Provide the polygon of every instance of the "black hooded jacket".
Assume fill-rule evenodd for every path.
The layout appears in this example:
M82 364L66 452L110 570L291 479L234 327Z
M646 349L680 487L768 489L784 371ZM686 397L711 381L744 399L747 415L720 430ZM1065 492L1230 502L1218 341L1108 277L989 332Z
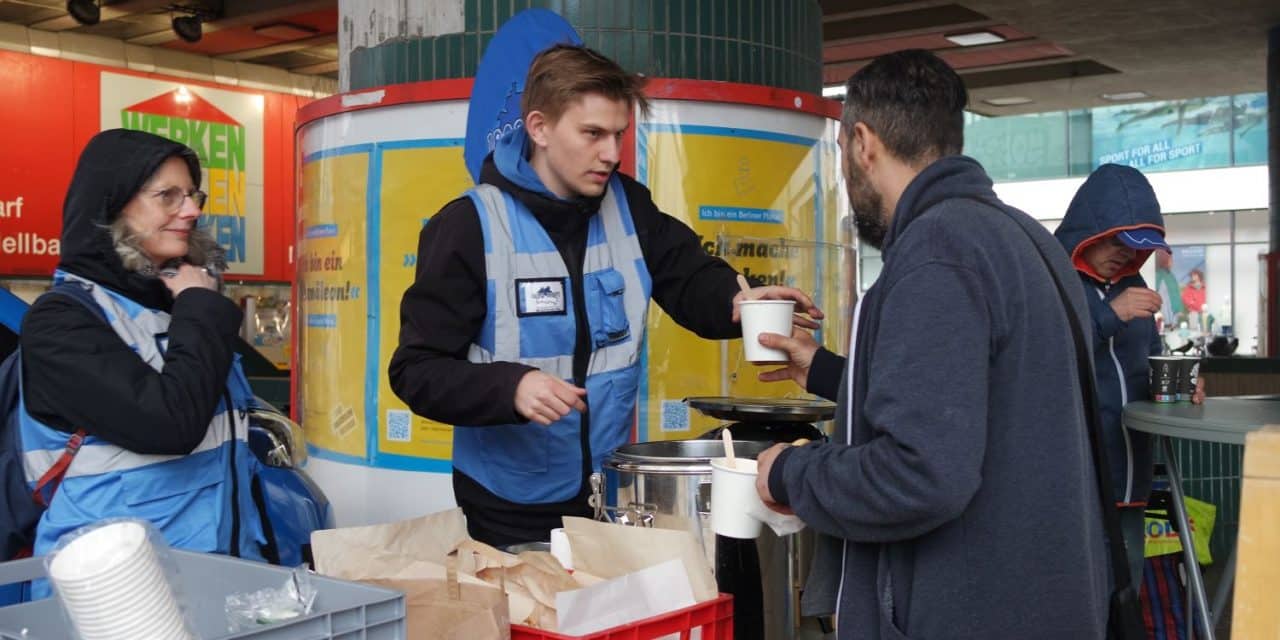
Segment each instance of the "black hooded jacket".
M26 314L21 329L24 396L29 414L51 427L70 432L80 428L111 443L138 453L178 455L190 453L203 439L223 393L233 357L233 343L242 317L238 306L214 290L191 287L175 298L157 277L126 270L114 248L108 226L167 158L178 156L186 160L196 186L201 181L198 160L189 148L148 133L118 129L97 134L82 152L64 203L59 270L85 278L147 307L172 314L164 367L158 373L137 356L115 331L77 301L61 296L42 296Z

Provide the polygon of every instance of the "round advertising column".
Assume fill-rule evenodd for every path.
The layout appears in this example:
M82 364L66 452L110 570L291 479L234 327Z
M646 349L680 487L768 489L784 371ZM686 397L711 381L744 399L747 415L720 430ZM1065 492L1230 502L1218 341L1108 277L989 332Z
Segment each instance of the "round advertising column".
M495 33L516 14L531 7L550 10L568 21L586 44L621 64L625 69L654 78L678 78L736 82L814 92L821 91L822 8L817 0L524 0L509 3L490 0L426 0L402 13L370 0L344 1L343 19L354 31L340 39L340 56L348 88L354 90L408 82L474 77L481 59Z
M473 185L462 159L470 80L450 80L396 85L330 97L301 109L297 134L298 209L296 406L312 452L310 472L332 501L340 525L386 522L452 507L451 470L452 427L415 416L390 388L386 371L399 338L401 297L414 279L419 231L441 207ZM648 114L636 114L621 169L649 186L659 208L694 228L704 247L761 284L786 284L812 292L828 316L820 340L841 352L851 286L846 285L852 262L835 137L839 104L808 94L759 86L688 80L653 79L646 88L653 101ZM743 361L741 341L703 341L651 305L634 439L687 439L717 425L690 412L681 399L698 395L775 396L800 392L792 385L765 385L755 380L758 368Z

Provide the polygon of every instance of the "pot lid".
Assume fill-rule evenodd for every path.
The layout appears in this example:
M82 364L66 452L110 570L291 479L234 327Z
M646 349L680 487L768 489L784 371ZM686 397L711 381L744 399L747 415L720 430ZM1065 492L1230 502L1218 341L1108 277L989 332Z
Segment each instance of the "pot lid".
M655 440L647 442L624 444L611 454L605 466L633 466L658 467L676 465L684 466L695 465L708 465L713 458L724 458L724 443L719 440ZM771 442L753 442L753 440L733 440L733 454L743 458L754 458L774 444Z
M780 398L691 397L686 399L686 403L691 407L708 416L720 419L748 422L812 422L829 420L834 417L836 404L823 400Z

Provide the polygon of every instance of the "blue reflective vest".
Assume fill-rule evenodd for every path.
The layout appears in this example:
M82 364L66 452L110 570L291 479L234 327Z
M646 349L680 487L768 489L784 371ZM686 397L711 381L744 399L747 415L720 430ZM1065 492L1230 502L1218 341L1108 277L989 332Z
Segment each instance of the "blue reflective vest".
M34 555L46 555L64 534L107 518L130 517L151 521L172 547L193 551L229 553L235 544L242 557L263 560L258 544L266 541L251 490L251 480L259 463L247 445L248 410L253 396L237 357L228 376L227 386L203 441L189 455L149 455L132 452L91 435L86 437L38 525ZM146 308L120 294L70 274L56 272L54 281L75 280L87 286L117 335L154 369L161 371L170 316L166 313ZM51 428L31 416L20 399L20 422L26 478L31 487L63 453L71 434ZM232 542L233 507L239 514L239 540ZM237 487L237 505L232 505L233 487Z
M547 427L534 423L476 427L460 426L454 430L453 465L496 495L513 502L531 504L569 500L580 492L584 465L580 429L589 429L590 468L599 470L605 458L629 439L639 380L639 362L652 286L621 182L616 176L611 178L597 214L591 217L582 271L586 318L576 317L570 274L555 244L531 212L509 194L491 185L480 185L466 194L474 201L483 231L487 280L487 314L481 330L468 352L469 361L479 363L499 361L519 362L572 382L577 322L587 321L592 350L586 380L589 428L576 411Z

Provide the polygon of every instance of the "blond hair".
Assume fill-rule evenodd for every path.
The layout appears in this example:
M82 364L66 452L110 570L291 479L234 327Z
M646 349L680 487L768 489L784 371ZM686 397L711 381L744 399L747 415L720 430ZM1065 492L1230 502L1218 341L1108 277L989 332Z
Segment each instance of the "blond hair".
M612 100L626 101L630 106L638 106L643 114L648 112L648 102L643 92L645 78L627 72L614 61L588 47L560 44L547 49L536 56L531 64L521 99L522 114L526 116L534 111L542 112L550 122L555 122L571 104L586 94L599 94Z

